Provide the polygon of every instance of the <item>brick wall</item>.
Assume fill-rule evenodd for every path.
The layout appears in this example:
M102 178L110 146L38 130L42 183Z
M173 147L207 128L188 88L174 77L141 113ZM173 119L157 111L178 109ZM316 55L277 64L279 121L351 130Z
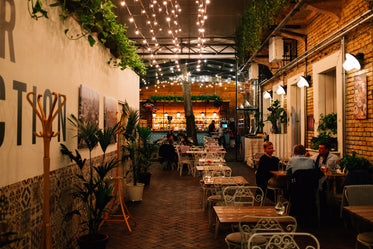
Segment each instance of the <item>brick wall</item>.
M346 95L345 99L346 115L346 138L345 145L347 154L351 154L355 150L358 155L362 155L372 161L373 159L373 112L371 103L373 98L373 30L373 21L368 21L345 35L345 51L352 54L360 53L364 53L364 67L360 70L353 70L350 72L346 72L345 81L346 86L345 91ZM308 23L306 28L307 38L307 48L309 49L331 34L367 11L368 11L368 4L366 0L341 1L342 7L339 20L336 16L319 13L313 16ZM366 74L368 102L367 101L368 113L368 119L358 120L353 118L354 102L354 77L362 74ZM312 64L338 51L342 50L341 42L339 39L311 56L307 60L307 75L312 75ZM270 81L262 90L268 90L283 79L285 83L288 78L305 71L305 61L302 61L293 68L289 69L283 78ZM306 90L306 115L313 115L314 111L313 90L312 78L311 85ZM306 131L306 148L311 146L310 140L314 135L314 131ZM298 42L298 53L299 55L305 52L305 44L302 42Z

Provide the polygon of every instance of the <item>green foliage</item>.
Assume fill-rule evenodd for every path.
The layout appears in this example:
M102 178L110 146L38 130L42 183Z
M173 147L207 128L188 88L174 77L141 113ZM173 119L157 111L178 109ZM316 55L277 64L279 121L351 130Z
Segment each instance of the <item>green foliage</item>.
M152 153L157 150L157 146L153 143L150 142L151 130L147 127L140 127L138 124L139 116L137 110L130 109L126 126L124 136L127 140L125 145L122 146L123 154L124 155L122 159L124 161L131 160L132 170L133 175L134 185L136 185L138 181L140 173L146 173L152 162L150 161Z
M43 8L43 4L42 4L41 0L36 0L34 4L34 0L28 0L28 10L31 17L37 20L43 17L48 18L47 11Z
M287 114L284 108L281 107L280 102L279 100L275 100L271 103L273 104L266 110L270 111L270 113L267 117L267 121L266 119L265 122L269 121L272 125L272 131L275 135L276 134L280 133L279 126L277 126L281 123L286 123L287 121Z
M331 113L324 116L322 115L324 114L320 114L320 121L318 127L318 131L330 131L334 136L337 132L337 114L335 113Z
M236 39L238 58L239 62L243 63L248 53L252 53L256 51L260 46L262 41L262 37L264 32L270 25L274 24L275 18L278 13L291 1L287 0L257 0L255 1L249 1L248 6L245 11L241 19L240 25L238 27L236 33Z
M70 39L79 39L86 36L91 47L97 42L90 33L97 32L99 41L109 48L111 52L116 58L110 58L108 63L116 67L120 67L123 71L127 66L138 73L145 74L146 70L145 64L142 61L136 52L137 48L134 42L130 40L125 34L127 30L127 27L117 22L117 17L111 10L116 7L110 0L87 0L83 1L79 0L58 0L58 2L50 5L51 7L61 6L62 10L61 17L64 21L69 15L73 15L76 17L81 29L81 34L70 34L68 29L65 30L65 35ZM47 14L45 10L41 9L41 0L37 0L34 8L39 12ZM35 18L31 12L30 15Z
M118 162L115 158L109 161L105 161L105 153L108 146L115 137L119 128L117 124L112 128L99 129L96 124L89 123L77 118L73 114L69 119L70 123L78 129L78 138L83 140L88 147L89 151L89 163L88 167L89 175L85 174L85 168L87 159L82 158L78 150L75 150L75 154L62 143L60 150L62 154L68 156L70 160L75 162L78 166L80 172L76 174L77 181L74 185L72 193L74 199L80 200L83 205L84 213L77 209L66 215L66 218L76 214L83 218L82 224L86 225L88 229L88 234L93 237L98 233L99 225L103 221L106 210L106 206L112 198L112 191L113 189L111 180L107 176L111 170L118 166ZM91 155L92 150L99 144L103 152L102 160L98 166L93 166Z
M182 101L185 99L181 96L150 96L149 100L152 101L172 101L176 102L178 101ZM196 96L191 96L191 100L194 101L200 100L201 101L205 101L214 100L220 97L216 95L194 95Z
M358 170L367 170L372 171L373 167L373 166L367 158L361 157L356 156L356 152L354 151L353 150L352 155L347 155L341 159L340 160L340 165L343 169L344 168L349 171Z
M338 143L337 138L333 136L337 133L337 114L335 113L331 113L327 115L320 114L320 119L319 124L317 130L320 131L320 132L317 137L313 137L311 140L311 148L317 150L319 146L320 143L325 143L329 144L330 148L333 149L337 150L338 146Z

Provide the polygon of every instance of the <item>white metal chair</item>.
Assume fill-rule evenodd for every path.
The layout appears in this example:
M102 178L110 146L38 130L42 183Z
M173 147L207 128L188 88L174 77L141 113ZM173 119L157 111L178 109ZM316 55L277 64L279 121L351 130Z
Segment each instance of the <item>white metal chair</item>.
M188 168L188 174L193 174L193 167L194 165L193 160L190 159L189 156L182 153L181 153L180 149L177 149L178 160L177 169L179 172L181 177L182 174L184 165L186 164Z
M225 204L225 205L230 206L252 206L256 205L261 206L263 205L264 195L263 191L260 187L256 186L230 186L226 188L225 188L223 192L223 196Z
M294 232L290 233L278 232L266 232L264 233L256 233L252 234L248 240L247 247L250 249L282 249L286 248L297 249L320 249L320 244L317 238L313 235L309 233L304 233ZM264 239L264 244L258 244L257 242L258 240L263 241Z
M254 239L250 238L256 233L271 233L269 232L294 233L297 228L297 222L295 218L290 216L263 217L248 215L242 217L239 222L239 228L240 232L235 232L227 235L225 239L229 249L234 248L247 248L248 243L249 239L251 243L248 245L262 246L266 244L266 239L258 236ZM260 246L256 248L261 248Z

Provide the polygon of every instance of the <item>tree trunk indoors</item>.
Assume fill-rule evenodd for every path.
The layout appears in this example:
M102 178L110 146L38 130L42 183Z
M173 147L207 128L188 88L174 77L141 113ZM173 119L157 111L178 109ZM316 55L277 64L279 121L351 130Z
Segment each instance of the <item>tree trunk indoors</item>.
M193 140L194 145L198 145L197 135L196 131L195 122L195 118L193 113L191 97L191 90L190 83L189 83L185 64L182 68L183 80L183 88L182 86L184 101L184 107L186 122L187 137L191 137Z

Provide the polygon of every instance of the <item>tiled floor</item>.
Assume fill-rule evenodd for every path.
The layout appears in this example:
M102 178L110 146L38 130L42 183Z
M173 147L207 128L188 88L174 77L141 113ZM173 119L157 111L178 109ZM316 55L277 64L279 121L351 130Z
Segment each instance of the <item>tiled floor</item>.
M143 201L135 203L127 203L127 206L133 216L136 220L137 225L133 227L133 232L129 233L124 223L112 222L106 222L103 227L103 231L109 234L110 238L107 249L128 248L132 249L139 248L145 249L152 248L162 248L166 249L177 248L212 248L216 249L227 248L224 241L225 233L230 231L221 231L217 239L215 239L213 231L209 229L207 219L207 212L202 209L200 203L200 190L199 179L191 176L179 176L176 171L163 171L158 163L154 163L152 167L152 176L150 186L146 187L144 191ZM329 216L329 221L324 223L321 227L313 231L306 231L314 234L319 240L322 248L343 249L354 248L355 238L355 234L351 231L343 227L343 223L336 218L338 210L336 208ZM250 184L255 185L255 180L254 171L247 167L244 163L231 161L229 164L233 170L233 175L242 175L246 177Z

